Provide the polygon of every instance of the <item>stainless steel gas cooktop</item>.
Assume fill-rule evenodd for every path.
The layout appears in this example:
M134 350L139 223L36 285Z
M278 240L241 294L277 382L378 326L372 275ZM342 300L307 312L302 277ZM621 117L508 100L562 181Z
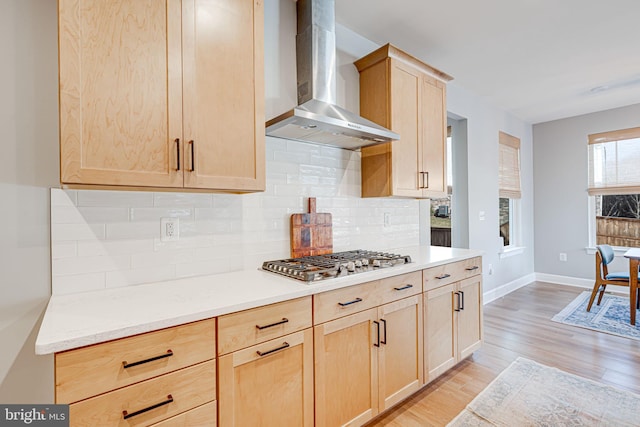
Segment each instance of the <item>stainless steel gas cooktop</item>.
M353 250L328 254L278 260L263 262L262 269L303 281L310 282L338 277L406 264L411 262L410 256L393 254L389 253L363 250Z

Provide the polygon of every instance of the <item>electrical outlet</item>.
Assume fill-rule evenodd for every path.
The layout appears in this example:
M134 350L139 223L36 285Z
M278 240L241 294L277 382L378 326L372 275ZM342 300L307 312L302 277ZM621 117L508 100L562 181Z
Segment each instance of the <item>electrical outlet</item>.
M161 218L161 235L160 240L164 242L169 241L175 241L179 240L179 218Z
M559 260L563 262L566 262L567 260L567 254L565 253L559 253Z
M390 213L386 212L384 214L384 227L386 228L390 226Z

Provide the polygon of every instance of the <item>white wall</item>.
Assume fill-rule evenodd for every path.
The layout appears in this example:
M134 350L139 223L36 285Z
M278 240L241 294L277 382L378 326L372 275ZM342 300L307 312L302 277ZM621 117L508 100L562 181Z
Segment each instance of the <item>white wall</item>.
M57 84L57 5L56 1L22 0L7 0L2 2L0 17L0 50L3 60L0 69L0 126L2 130L0 180L0 222L3 226L0 252L0 403L47 403L53 401L53 357L34 356L34 345L41 317L50 295L49 212L49 186L58 183Z
M485 250L483 260L485 293L498 287L518 280L534 273L533 198L532 126L487 103L484 99L471 93L456 85L455 80L447 87L447 110L458 118L466 119L467 123L469 238L469 248ZM499 232L498 192L498 134L500 130L521 139L521 181L522 193L520 218L522 226L521 245L524 249L523 253L501 259L499 256L500 246L498 238ZM488 276L489 264L493 267L493 274ZM481 211L485 213L485 220L479 220Z
M594 255L587 253L585 249L589 244L588 227L589 216L587 187L588 177L588 162L587 139L589 134L640 126L640 104L629 106L570 118L533 125L534 142L535 222L535 240L536 244L535 261L536 272L578 278L593 279L595 274ZM617 258L611 268L615 270L626 270L628 266L624 259ZM567 262L559 261L559 252L567 253Z

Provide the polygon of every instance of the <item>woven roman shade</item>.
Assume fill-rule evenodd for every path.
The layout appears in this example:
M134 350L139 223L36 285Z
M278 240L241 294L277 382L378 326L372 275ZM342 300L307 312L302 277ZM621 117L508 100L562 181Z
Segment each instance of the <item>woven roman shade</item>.
M504 198L518 199L521 198L520 176L520 139L499 131L499 197Z
M626 194L640 194L640 127L588 135L589 147L589 176L588 191L589 195Z

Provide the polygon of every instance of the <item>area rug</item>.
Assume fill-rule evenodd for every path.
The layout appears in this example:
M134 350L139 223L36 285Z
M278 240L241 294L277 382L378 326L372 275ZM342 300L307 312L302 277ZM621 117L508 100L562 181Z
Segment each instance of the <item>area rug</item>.
M590 312L585 311L590 297L590 291L584 291L559 313L552 318L553 321L625 337L633 339L640 340L640 321L637 321L635 326L630 324L630 319L629 298L627 297L605 293L600 306L596 305L597 299L594 302ZM640 310L637 315L640 316Z
M638 426L640 410L640 395L625 391L587 379L523 358L518 358L476 397L448 426L452 427L471 426L554 426Z

